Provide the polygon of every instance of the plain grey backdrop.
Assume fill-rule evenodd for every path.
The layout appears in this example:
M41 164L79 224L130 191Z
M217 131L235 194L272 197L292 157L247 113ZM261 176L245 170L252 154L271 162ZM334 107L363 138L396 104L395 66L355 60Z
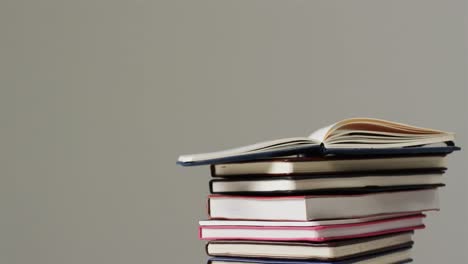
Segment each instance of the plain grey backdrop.
M394 1L275 0L119 1L2 0L0 4L0 229L0 263L69 264L93 263L108 264L133 263L205 263L203 244L197 240L197 220L205 218L205 201L209 177L207 167L181 168L174 165L179 154L217 150L274 138L307 135L315 129L341 119L354 116L376 117L456 132L458 144L467 149L467 138L467 3L463 1L416 0ZM441 190L441 212L428 215L426 229L417 233L414 254L417 263L468 263L467 206L468 198L467 151L450 156L445 188Z

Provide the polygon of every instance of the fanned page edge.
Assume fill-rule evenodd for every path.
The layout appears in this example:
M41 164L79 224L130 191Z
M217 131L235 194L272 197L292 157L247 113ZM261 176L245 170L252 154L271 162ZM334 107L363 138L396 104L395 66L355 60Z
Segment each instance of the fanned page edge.
M424 135L432 134L433 135L437 134L441 136L431 140L426 139L421 141L421 144L417 143L389 144L349 144L349 146L340 145L335 147L336 148L386 148L405 147L419 145L431 144L440 142L453 141L455 137L455 133L415 126L381 119L369 118L348 118L340 121L334 124L317 130L308 137L315 140L320 140L326 148L332 148L333 144L327 144L327 138L334 132L347 125L355 123L356 124L362 123L363 124L368 124L389 127L389 128L398 129L404 134L406 130L411 135L409 131L413 131L415 134ZM368 131L372 134L372 129Z
M325 143L324 142L329 133L338 123L334 123L334 124L318 129L310 134L308 138L321 143Z
M332 133L336 130L338 130L346 125L363 123L361 124L369 124L391 128L396 128L402 132L407 131L407 132L411 131L415 134L419 133L428 134L454 134L452 133L434 129L420 127L386 120L373 118L351 118L345 119L340 121L336 123L330 128L325 136L324 140Z

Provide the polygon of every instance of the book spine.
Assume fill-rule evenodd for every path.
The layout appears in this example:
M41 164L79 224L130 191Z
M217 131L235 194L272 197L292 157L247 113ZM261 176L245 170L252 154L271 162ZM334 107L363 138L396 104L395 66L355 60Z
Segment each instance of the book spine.
M209 242L205 244L205 251L208 256L212 256L209 252L209 247L210 243Z
M206 207L208 219L209 218L211 219L210 202L210 196L208 196L207 201Z
M210 166L210 171L211 177L217 177L215 170L215 165L213 164L211 165Z
M209 182L209 190L211 194L214 194L213 189L213 182L215 181L211 180Z

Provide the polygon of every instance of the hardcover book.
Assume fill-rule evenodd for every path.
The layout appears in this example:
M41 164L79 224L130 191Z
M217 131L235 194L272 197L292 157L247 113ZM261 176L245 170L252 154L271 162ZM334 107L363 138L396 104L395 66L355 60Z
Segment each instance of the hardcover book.
M394 213L413 212L417 212L431 210L438 210L439 206L437 189L426 189L424 190L419 190L348 195L292 196L270 196L266 197L260 196L235 196L213 195L209 196L208 203L209 214L211 218L226 219L267 220L275 220L302 221L322 219L327 219L350 218Z
M368 255L345 260L334 261L318 260L293 260L271 259L242 258L232 257L215 257L208 260L208 264L397 264L408 263L412 261L410 253L411 246L401 248L397 249Z
M311 175L324 174L340 174L370 172L401 171L412 172L410 171L433 170L446 170L446 157L438 155L420 155L418 156L366 157L355 157L351 158L335 157L282 158L234 163L217 164L211 166L211 173L213 177L248 176L266 177L269 176Z
M323 242L259 241L231 240L221 240L211 241L206 244L206 253L211 256L234 257L296 259L309 259L335 261L347 259L360 256L367 255L398 248L410 246L413 244L412 237L413 232L403 232L377 236Z
M388 190L405 190L426 188L439 187L443 186L443 170L435 170L433 171L393 172L342 174L298 176L253 177L251 178L230 176L230 178L210 180L210 192L214 194L264 195L299 194L338 194L368 192L376 192Z
M358 223L314 226L305 226L302 224L296 225L295 222L283 223L275 225L265 226L261 226L261 222L250 226L240 225L235 225L229 221L216 225L205 225L201 224L199 228L199 238L205 240L249 240L272 241L308 241L319 242L333 240L366 237L405 231L411 231L424 228L422 219L425 215L419 214L406 216Z
M331 154L340 155L361 155L365 154L372 155L383 155L435 153L446 154L459 149L453 145L454 133L432 129L424 128L379 119L367 118L350 118L317 130L307 137L300 137L286 138L262 142L246 146L216 152L185 155L179 157L177 163L184 166L224 163L292 155L327 155ZM439 146L439 144L444 142L446 146Z

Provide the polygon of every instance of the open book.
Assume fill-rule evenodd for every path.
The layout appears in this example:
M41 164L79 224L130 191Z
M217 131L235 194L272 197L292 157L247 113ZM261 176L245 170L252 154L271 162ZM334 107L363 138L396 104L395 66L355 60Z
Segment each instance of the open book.
M346 119L315 131L307 137L298 137L286 138L262 142L246 146L215 152L180 156L177 163L184 166L210 164L257 159L282 156L313 153L350 154L354 153L363 154L387 154L391 153L398 154L415 154L432 152L443 153L448 153L459 148L447 147L428 149L422 149L421 146L442 143L453 146L454 133L446 132L438 130L418 127L379 119L367 118L353 118Z

